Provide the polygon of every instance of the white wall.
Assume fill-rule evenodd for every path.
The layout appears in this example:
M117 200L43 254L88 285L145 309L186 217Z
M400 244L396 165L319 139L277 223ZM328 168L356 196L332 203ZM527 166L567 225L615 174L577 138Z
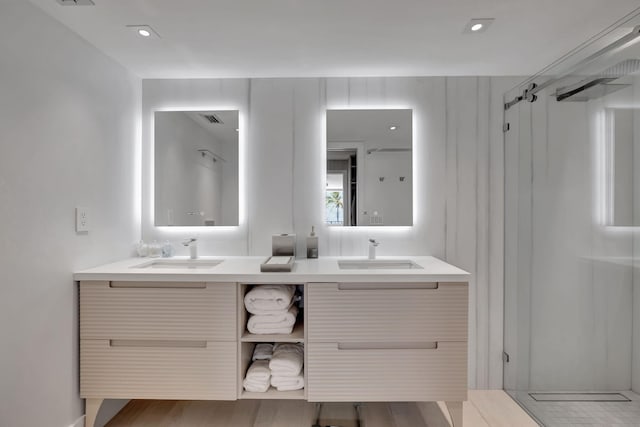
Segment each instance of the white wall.
M273 233L294 232L299 236L298 253L305 253L303 238L315 224L320 240L320 255L366 255L368 236L381 240L379 255L435 255L472 272L470 315L470 383L473 388L502 387L502 93L520 81L515 78L459 78L427 77L422 78L377 78L178 80L143 80L143 152L149 155L152 137L152 111L160 109L214 109L223 107L239 109L241 118L241 158L246 159L246 168L240 174L246 185L246 208L239 227L218 229L160 229L152 227L149 221L150 203L148 181L143 186L143 235L146 240L179 240L193 234L199 235L201 253L212 255L269 255ZM324 199L325 124L324 110L345 107L405 107L414 109L414 162L415 221L413 227L387 228L330 228L323 225ZM149 178L149 163L143 165L145 180ZM187 255L186 248L176 245L179 254Z
M640 393L640 228L636 228L633 240L633 252L632 256L633 266L633 346L632 383L632 388L635 392ZM640 224L640 113L640 75L634 79L632 106L637 110L634 116L633 143L633 163L635 166L633 169L633 206L634 224Z
M27 1L21 0L0 0L0 278L0 425L15 427L68 427L85 412L79 395L78 350L78 295L72 276L73 271L130 256L132 245L139 234L136 152L139 113L140 81ZM75 234L74 209L77 205L89 207L91 230L87 235Z

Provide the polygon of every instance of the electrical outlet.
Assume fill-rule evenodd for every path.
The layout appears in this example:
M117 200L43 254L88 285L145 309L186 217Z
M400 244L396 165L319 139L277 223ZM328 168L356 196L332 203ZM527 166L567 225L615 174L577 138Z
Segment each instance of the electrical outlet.
M84 207L76 207L76 232L89 232L89 212L88 208Z

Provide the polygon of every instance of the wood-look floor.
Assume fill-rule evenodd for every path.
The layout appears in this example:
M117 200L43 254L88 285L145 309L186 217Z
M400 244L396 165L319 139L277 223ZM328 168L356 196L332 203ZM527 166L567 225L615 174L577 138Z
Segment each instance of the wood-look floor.
M217 401L161 401L133 400L105 427L310 427L314 421L316 407L314 403L292 400L242 400L229 402ZM450 419L443 403L367 403L362 406L362 427L450 427ZM510 397L500 390L469 390L469 400L463 405L464 419L464 427L536 427L537 425ZM356 414L352 405L339 403L323 404L321 424L344 427L356 427Z

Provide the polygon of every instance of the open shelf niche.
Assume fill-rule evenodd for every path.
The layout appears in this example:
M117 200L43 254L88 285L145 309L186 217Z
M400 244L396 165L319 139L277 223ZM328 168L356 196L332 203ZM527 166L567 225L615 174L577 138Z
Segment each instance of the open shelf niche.
M239 370L238 385L238 399L271 399L294 400L305 400L307 396L306 353L306 336L304 307L300 307L296 323L291 334L252 334L247 329L247 322L250 315L247 311L244 305L244 298L247 292L254 286L259 286L262 284L241 284L238 288L238 332L239 336L238 345ZM256 392L249 392L243 389L243 381L247 371L252 362L253 350L258 343L301 343L305 344L304 368L305 386L303 390L285 391L279 391L272 387L265 393ZM304 284L298 284L298 292L302 291L304 302L305 288Z

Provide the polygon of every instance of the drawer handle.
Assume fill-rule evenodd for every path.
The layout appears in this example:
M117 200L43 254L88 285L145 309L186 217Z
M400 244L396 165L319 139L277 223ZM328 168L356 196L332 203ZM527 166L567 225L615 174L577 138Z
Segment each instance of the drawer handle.
M134 340L118 339L116 340L109 340L109 347L115 347L150 348L207 348L207 341L160 340Z
M386 283L338 283L338 290L352 290L356 291L361 290L387 290L391 291L402 290L437 290L439 287L439 283L435 282L428 283L398 283L394 284Z
M118 281L113 281L109 282L109 288L133 288L156 289L206 289L206 283L197 282L191 283L181 283L180 285L170 282L138 282L132 281L128 282Z
M337 349L342 351L359 350L411 350L415 349L432 350L438 350L438 342L405 342L403 343L337 343Z

